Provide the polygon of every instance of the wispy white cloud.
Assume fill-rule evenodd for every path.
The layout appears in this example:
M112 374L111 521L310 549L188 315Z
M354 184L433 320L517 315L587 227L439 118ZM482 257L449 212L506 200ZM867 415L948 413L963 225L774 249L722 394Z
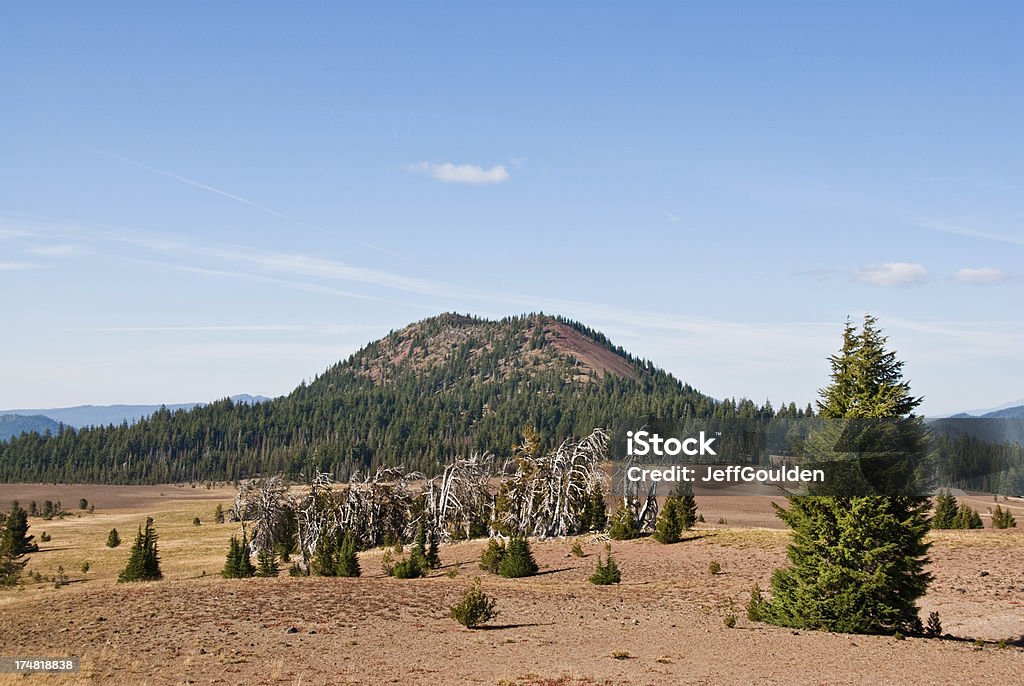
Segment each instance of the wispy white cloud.
M487 169L477 165L469 164L455 164L450 162L440 163L421 162L419 163L406 165L406 170L413 172L425 174L439 181L446 183L462 183L474 185L484 185L501 183L507 181L511 178L504 165L495 165Z
M859 281L873 285L887 287L907 286L923 282L929 276L927 271L921 264L900 262L892 262L860 268L854 270L854 278Z
M0 262L0 271L20 271L38 269L45 267L42 264L25 262Z
M681 218L677 215L670 211L664 211L663 214L665 218L668 222L674 224L678 224L682 222Z
M26 252L30 254L49 257L57 257L68 256L81 253L85 250L81 246L69 243L57 243L55 244L34 246L26 249Z
M1015 245L1024 246L1024 237L1001 234L940 222L916 222L918 227L937 232L966 237L976 238Z
M1008 274L1001 269L986 267L981 268L963 268L954 273L953 278L958 282L976 285L990 285L1002 282L1008 280Z

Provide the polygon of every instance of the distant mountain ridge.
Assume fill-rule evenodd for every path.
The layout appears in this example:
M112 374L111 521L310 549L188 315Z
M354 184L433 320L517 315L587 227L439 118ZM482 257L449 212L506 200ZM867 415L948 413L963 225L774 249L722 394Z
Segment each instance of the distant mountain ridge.
M53 434L60 430L61 424L48 417L41 415L0 414L0 441L6 440L23 433L34 432L42 435L48 432Z
M171 411L188 410L208 404L200 402L160 405L136 405L126 404L104 405L84 405L68 407L0 410L0 415L10 416L15 415L23 418L40 416L53 422L76 428L95 426L119 425L125 422L132 424L155 413L163 407ZM234 403L257 403L271 399L260 395L239 394L230 397ZM0 432L0 439L5 438Z

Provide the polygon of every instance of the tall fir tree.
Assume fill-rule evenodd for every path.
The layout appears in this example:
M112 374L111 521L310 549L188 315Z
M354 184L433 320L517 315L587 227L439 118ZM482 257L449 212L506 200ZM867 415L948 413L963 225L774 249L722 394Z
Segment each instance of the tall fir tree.
M18 501L13 501L10 512L8 513L4 522L4 530L10 534L12 550L16 556L39 551L38 546L34 541L34 536L28 534L28 513L19 505Z
M125 567L119 575L117 582L150 581L162 579L157 544L157 535L153 525L154 519L148 516L144 528L140 526Z
M336 576L343 577L359 577L361 574L361 568L358 559L358 550L355 536L351 531L346 530L343 536L339 551L336 569Z
M829 476L859 477L856 490L847 482L834 483L813 495L791 496L788 509L776 506L777 514L794 532L788 551L790 566L776 571L771 579L772 597L763 614L767 621L786 626L856 633L887 633L921 629L916 601L924 594L931 577L924 569L926 563L929 499L920 495L927 486L918 468L927 457L924 424L912 414L922 399L913 397L902 373L903 363L886 346L886 340L877 327L875 318L867 315L860 331L847 321L839 354L831 356L831 382L820 392L819 415L843 427L841 437L827 431L819 437L832 449L851 430L847 420L855 420L852 444L845 447L859 457ZM857 489L886 493L865 495Z
M274 548L270 547L266 547L258 551L257 556L257 564L256 575L262 577L276 577L279 573L277 554Z
M673 491L673 495L679 498L679 507L678 511L680 532L691 529L695 524L697 520L697 509L692 481L680 480Z
M241 540L232 534L230 539L229 550L226 557L225 565L221 574L226 578L247 578L255 575L256 570L251 561L248 538L244 528Z
M937 493L934 514L932 518L931 525L933 529L952 529L958 512L958 506L956 500L949 489L945 489Z

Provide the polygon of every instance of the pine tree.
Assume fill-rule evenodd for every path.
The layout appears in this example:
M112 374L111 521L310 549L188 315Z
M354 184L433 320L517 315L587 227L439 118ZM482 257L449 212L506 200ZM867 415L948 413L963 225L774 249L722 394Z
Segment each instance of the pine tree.
M626 540L636 538L639 534L639 529L635 514L632 508L622 502L613 515L609 535L612 540Z
M438 569L441 565L441 561L439 556L438 539L436 532L432 529L427 541L429 542L425 558L428 566L432 569Z
M496 538L491 538L488 542L487 547L481 555L480 569L494 574L498 574L501 561L505 553L505 546L504 542Z
M776 508L778 516L794 531L788 553L791 566L776 571L772 578L772 599L764 609L765 620L781 625L860 633L887 633L916 630L920 625L916 602L925 592L931 577L924 569L926 563L929 499L920 496L924 484L915 478L926 453L923 423L912 414L922 399L913 397L902 375L903 363L888 349L873 317L866 316L860 333L847 321L840 353L831 357L831 383L821 391L820 416L835 420L885 420L846 424L844 431L854 428L859 454L871 453L844 472L832 472L858 478L857 487L868 485L887 495L862 495L843 480L814 495L789 497L789 509ZM839 438L826 431L808 439L812 455L816 439L832 450ZM881 461L870 457L882 453Z
M4 530L11 536L11 549L13 554L19 556L29 553L38 552L38 545L33 542L34 536L28 534L28 513L20 507L18 501L14 501L4 521Z
M606 585L617 584L621 582L621 573L612 553L611 544L606 544L606 557L603 562L599 552L596 564L595 571L589 579L592 584L599 585Z
M949 529L954 528L954 521L957 515L958 508L956 499L948 489L944 489L938 493L936 500L935 509L931 524L933 529Z
M658 515L652 538L664 544L672 544L680 541L680 523L682 516L680 498L674 495L669 495Z
M998 504L992 514L992 527L996 529L1006 529L1016 527L1016 522L1009 508L1003 510Z
M217 504L214 511L214 520L216 524L223 524L225 521L225 517L222 504Z
M159 563L159 558L157 546L157 535L154 530L152 517L147 517L144 529L140 526L125 567L118 577L118 582L148 581L162 579Z
M120 545L121 541L119 534L116 528L112 528L108 535L106 546L110 548L115 548Z
M15 517L15 511L21 509L14 503L11 514L7 515L0 514L0 521L3 525L0 531L0 585L7 586L12 586L17 583L27 561L22 559L27 552L37 548L31 541L31 537L26 536L27 524L23 524L20 517Z
M350 531L346 531L343 537L339 552L336 575L340 577L359 577L361 574L361 568L358 559L357 545L354 534Z
M966 504L961 504L958 509L951 528L956 529L983 529L983 523L978 512Z
M607 525L607 508L604 493L600 485L595 483L586 497L584 501L583 511L580 518L580 532L597 531L603 531Z
M256 576L263 577L276 577L280 573L276 552L273 548L269 547L258 551L257 556L257 565Z
M251 563L249 544L244 528L241 540L232 534L230 541L229 548L222 574L226 578L247 578L256 575L256 569Z
M692 528L695 524L697 520L697 508L694 493L693 486L690 481L680 480L672 494L679 498L679 509L678 507L679 519L678 524L680 532L686 531Z
M338 532L324 534L316 548L310 563L310 574L317 576L336 576L337 574L340 545L338 539Z
M538 567L529 544L525 537L518 536L510 539L498 567L498 571L501 576L508 578L517 578L534 575L538 572Z

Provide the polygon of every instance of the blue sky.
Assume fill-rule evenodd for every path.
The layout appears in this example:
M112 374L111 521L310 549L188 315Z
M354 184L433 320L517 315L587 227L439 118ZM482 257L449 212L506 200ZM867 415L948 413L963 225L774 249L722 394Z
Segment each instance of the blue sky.
M541 309L581 320L709 394L805 403L815 398L846 317L876 313L931 414L1024 398L1024 144L1020 124L1024 119L1024 4L1012 2L795 3L791 2L547 3L282 4L181 2L161 8L125 3L33 3L5 7L0 26L0 286L5 323L0 341L0 408L88 403L198 401L243 392L280 395L371 340L416 319L451 310L495 317Z

